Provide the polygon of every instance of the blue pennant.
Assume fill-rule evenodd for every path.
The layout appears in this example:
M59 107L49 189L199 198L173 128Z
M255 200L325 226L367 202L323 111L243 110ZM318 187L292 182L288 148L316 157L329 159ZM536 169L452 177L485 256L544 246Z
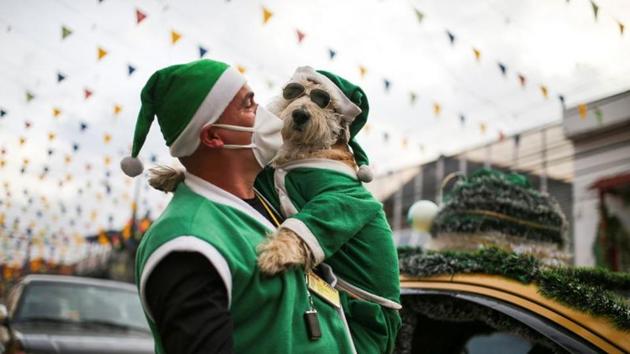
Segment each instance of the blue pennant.
M329 56L331 60L334 59L335 55L336 57L337 52L335 50L331 49L329 49Z
M503 75L505 76L506 74L507 69L505 65L501 63L498 63L498 65Z
M135 72L136 68L134 66L130 65L128 65L128 76L130 76Z
M64 80L65 80L66 76L59 72L57 74L57 82L59 83Z
M447 30L447 34L449 38L451 45L453 45L455 41L455 37L454 34Z
M199 57L202 58L203 58L208 51L207 49L201 46L199 46Z

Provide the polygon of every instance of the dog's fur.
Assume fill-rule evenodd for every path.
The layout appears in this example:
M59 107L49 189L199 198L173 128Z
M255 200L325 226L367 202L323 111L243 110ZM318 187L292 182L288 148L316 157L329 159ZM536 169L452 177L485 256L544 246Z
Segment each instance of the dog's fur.
M322 158L340 161L356 169L356 165L353 154L348 147L350 136L349 127L352 120L335 111L335 100L331 97L331 103L323 109L311 101L307 94L296 99L288 101L281 97L276 98L268 107L270 111L280 117L284 122L282 131L283 145L272 163L274 167L278 167L289 162L309 158ZM259 267L264 274L272 275L280 272L292 266L303 266L306 270L310 269L315 265L313 256L310 250L302 240L293 231L281 227L258 247L259 256L258 261ZM298 110L306 111L311 117L304 124L298 124L293 118L293 113ZM311 80L303 80L298 82L305 87L308 94L314 88L325 89L323 86Z

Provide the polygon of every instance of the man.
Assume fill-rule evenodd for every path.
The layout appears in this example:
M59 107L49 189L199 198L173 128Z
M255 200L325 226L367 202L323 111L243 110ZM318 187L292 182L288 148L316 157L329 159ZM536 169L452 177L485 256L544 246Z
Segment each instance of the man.
M138 250L136 261L136 279L144 309L155 339L156 353L317 353L345 353L355 351L342 312L308 291L304 271L294 269L272 278L261 276L256 265L256 248L275 227L269 220L276 217L261 198L254 193L253 184L257 174L272 158L280 144L281 120L258 107L253 94L238 71L221 62L202 60L187 64L171 66L158 71L149 79L141 94L142 106L136 126L131 157L124 158L120 166L130 177L142 173L142 166L137 157L155 115L172 156L178 157L187 170L185 180L177 185L173 198L166 209L145 234Z

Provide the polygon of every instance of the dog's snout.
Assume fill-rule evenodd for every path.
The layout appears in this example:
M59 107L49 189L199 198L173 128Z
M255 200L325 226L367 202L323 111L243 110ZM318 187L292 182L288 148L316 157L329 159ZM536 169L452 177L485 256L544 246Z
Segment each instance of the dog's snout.
M297 109L292 112L292 116L293 120L297 125L301 125L305 123L310 119L310 115L309 112L303 109Z

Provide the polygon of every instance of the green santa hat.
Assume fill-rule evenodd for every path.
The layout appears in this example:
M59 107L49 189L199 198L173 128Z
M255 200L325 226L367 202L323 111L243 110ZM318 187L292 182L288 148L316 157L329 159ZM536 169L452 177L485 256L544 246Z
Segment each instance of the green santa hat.
M155 115L166 143L170 150L170 154L174 157L183 157L188 156L195 152L200 142L199 133L204 126L215 122L246 82L245 78L235 69L224 63L216 61L204 59L185 64L173 65L157 71L149 78L141 93L141 107L136 124L131 155L121 160L121 168L129 177L134 177L142 173L143 167L138 155L145 141Z
M369 166L369 161L367 155L358 143L355 138L360 129L365 125L369 111L369 106L366 94L361 88L353 84L341 77L326 71L320 70L315 71L314 69L308 66L298 67L291 80L309 79L313 79L324 87L335 103L335 107L338 112L347 117L352 121L349 128L350 132L350 138L349 145L353 152L355 160L359 168L357 175L362 182L369 182L373 180L373 174Z

